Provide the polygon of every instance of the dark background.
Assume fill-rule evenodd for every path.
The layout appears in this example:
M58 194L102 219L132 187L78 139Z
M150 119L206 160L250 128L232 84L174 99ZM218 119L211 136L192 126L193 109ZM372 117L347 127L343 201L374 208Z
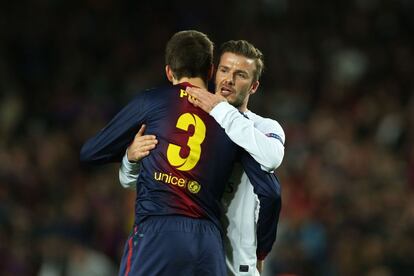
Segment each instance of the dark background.
M252 97L250 107L254 112L278 120L286 132L286 153L282 166L276 171L282 181L283 205L277 241L266 263L266 276L288 273L299 275L366 275L370 276L411 275L414 270L414 148L413 144L414 106L414 2L409 0L356 0L344 1L322 0L296 0L182 1L41 0L37 1L0 1L0 275L115 275L133 217L134 193L122 189L117 180L117 164L91 170L81 167L78 160L80 147L84 141L102 127L138 91L167 82L164 72L164 45L174 32L185 29L195 29L207 33L217 46L229 39L247 39L263 51L266 67L258 93Z

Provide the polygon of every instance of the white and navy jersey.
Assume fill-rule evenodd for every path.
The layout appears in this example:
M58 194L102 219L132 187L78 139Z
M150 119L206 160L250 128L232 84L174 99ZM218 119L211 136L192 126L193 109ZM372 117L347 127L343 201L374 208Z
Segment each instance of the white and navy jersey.
M226 231L225 245L226 249L226 259L229 275L260 275L256 267L257 259L264 259L271 249L276 237L277 226L281 207L281 196L280 184L275 175L269 174L252 176L245 173L240 165L234 167L229 185L226 190L222 200L226 215L222 223ZM261 169L272 172L279 166L283 159L285 136L282 128L278 122L258 115L250 111L240 114L237 109L226 103L220 103L210 113L223 128L232 140L248 151L251 156L260 164ZM269 200L257 195L251 183L254 177L274 184L273 194L269 194Z
M254 193L253 188L247 176L244 172L240 165L236 165L234 169L230 180L223 197L222 202L225 214L222 218L222 223L223 227L226 231L224 242L226 253L226 262L228 271L228 275L259 275L256 267L257 257L257 225L260 208L260 202L258 196Z
M232 140L249 152L250 156L246 155L243 160L254 158L257 162L248 162L253 169L249 176L244 172L241 166L235 166L222 200L226 216L222 222L228 238L225 238L227 263L230 275L257 275L256 263L257 258L264 259L275 241L279 213L281 208L280 185L277 179L273 174L262 171L273 171L283 160L285 135L282 128L276 121L263 118L249 111L243 115L234 107L226 103L220 103L210 113L223 128ZM129 163L125 155L119 173L121 185L125 187L135 187L139 167L139 163ZM250 181L263 183L255 186L256 194Z

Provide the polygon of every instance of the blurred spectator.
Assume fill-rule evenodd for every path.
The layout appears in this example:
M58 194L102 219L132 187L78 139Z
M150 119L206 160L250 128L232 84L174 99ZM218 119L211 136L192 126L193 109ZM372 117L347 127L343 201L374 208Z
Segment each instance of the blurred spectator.
M110 259L101 253L86 247L77 241L73 240L65 240L61 237L48 236L42 243L43 261L40 268L38 276L55 276L59 275L76 276L112 276L117 274L117 268Z

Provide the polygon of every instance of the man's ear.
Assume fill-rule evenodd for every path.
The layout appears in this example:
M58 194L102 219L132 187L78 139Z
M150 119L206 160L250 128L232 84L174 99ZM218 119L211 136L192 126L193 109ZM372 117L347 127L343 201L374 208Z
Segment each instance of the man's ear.
M249 94L251 95L255 93L256 93L256 92L258 88L260 83L259 81L256 81L252 83L252 86Z
M173 82L174 78L174 75L172 71L170 66L168 65L166 65L165 68L166 75L168 80L171 82Z

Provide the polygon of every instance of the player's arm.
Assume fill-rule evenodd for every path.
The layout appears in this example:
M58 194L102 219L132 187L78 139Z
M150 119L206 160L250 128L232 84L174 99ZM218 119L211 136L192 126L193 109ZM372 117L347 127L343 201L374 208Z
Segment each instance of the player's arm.
M257 250L256 254L259 261L263 260L271 250L276 238L277 229L281 207L281 189L280 184L276 176L272 173L268 173L262 170L259 165L248 153L244 152L241 159L243 167L253 186L254 192L258 196L260 203L260 210L257 225Z
M144 135L145 129L145 125L143 125L135 136L134 140L127 150L122 160L121 165L119 171L119 176L120 184L125 188L129 188L136 189L136 182L139 175L140 162L144 157L148 156L151 150L155 148L158 141L154 135Z
M145 113L143 109L143 97L137 97L121 110L106 126L94 136L88 140L86 142L82 147L80 154L80 162L88 164L102 164L110 162L120 161L128 146L130 144L141 125L142 125Z
M193 98L189 98L189 101L207 112L219 123L231 140L251 154L254 159L261 164L262 168L267 171L273 171L281 164L284 154L284 149L285 135L281 126L276 121L264 118L260 125L261 129L255 127L254 122L245 117L234 107L228 103L222 95L213 94L204 89L191 87L186 90Z

